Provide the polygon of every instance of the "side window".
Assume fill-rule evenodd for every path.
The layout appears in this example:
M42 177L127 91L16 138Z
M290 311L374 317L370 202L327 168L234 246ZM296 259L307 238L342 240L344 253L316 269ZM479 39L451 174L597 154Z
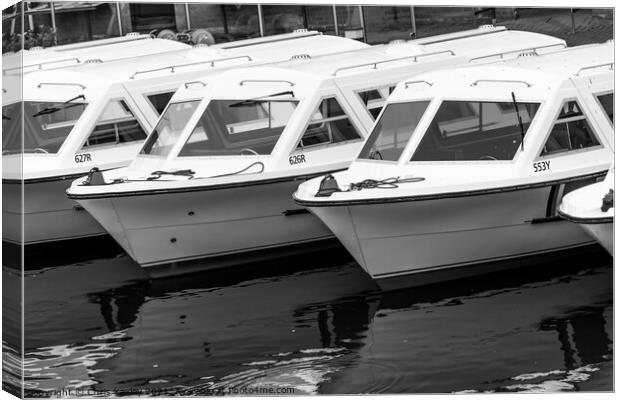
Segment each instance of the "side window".
M332 97L323 100L312 115L308 125L297 147L299 148L328 143L335 143L358 139L362 138L361 137L336 99Z
M576 101L568 101L563 105L557 120L541 152L541 156L558 153L572 151L599 145L598 141L586 119L579 105Z
M163 92L165 93L154 94L146 96L148 100L156 111L158 115L162 114L170 100L174 94L174 92Z
M84 144L84 148L111 144L124 143L141 140L145 139L147 135L124 100L115 99L110 101L104 109L98 120L97 124Z
M385 86L379 88L363 91L357 93L360 99L374 120L376 120L382 109L385 102L396 86Z
M614 122L614 92L606 94L598 95L596 96L600 104L609 118L613 126Z

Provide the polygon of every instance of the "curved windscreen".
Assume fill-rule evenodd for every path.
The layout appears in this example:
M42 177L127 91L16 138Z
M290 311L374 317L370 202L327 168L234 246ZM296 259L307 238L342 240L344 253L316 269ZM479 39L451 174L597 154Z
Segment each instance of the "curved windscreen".
M455 101L444 101L439 108L413 155L411 161L464 161L487 160L512 160L520 147L524 136L539 107L539 103L487 102Z
M179 138L198 105L201 102L199 100L175 103L171 103L166 109L153 131L148 137L140 154L163 156L167 156Z
M293 113L297 105L298 101L250 100L243 101L235 100L212 100L198 122L188 140L180 151L179 156L244 155L267 155L271 153Z
M419 102L395 103L388 104L380 119L376 124L372 132L362 150L359 157L361 159L369 159L393 161L397 161L423 115L430 101L421 101Z
M23 103L19 102L3 106L2 131L2 155L22 153L22 117L23 119L23 153L57 153L88 104L80 102L38 102L28 101Z

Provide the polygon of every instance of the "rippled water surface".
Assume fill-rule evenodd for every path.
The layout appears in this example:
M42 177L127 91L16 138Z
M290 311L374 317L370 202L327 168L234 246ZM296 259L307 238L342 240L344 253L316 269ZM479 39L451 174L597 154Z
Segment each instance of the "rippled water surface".
M578 265L553 265L385 294L340 250L307 257L250 265L223 273L212 272L168 279L148 280L144 272L125 255L27 271L25 282L25 371L27 388L40 391L75 388L122 393L142 389L201 395L232 389L292 388L295 393L382 393L544 391L612 391L612 328L613 278L611 260L604 257L580 260ZM5 342L5 379L12 379L12 351ZM5 272L5 287L18 279Z

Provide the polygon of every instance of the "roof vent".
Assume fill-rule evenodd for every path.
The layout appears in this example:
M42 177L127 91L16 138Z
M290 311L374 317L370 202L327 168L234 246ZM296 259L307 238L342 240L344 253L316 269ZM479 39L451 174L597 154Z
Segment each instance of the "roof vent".
M198 43L193 45L194 48L206 48L210 47L210 45L206 43Z
M309 32L309 30L305 28L299 28L301 29L296 29L292 32L295 33L305 33Z
M44 48L40 46L36 46L32 47L28 50L31 52L41 51L45 49Z
M308 54L296 54L291 57L290 60L307 60L313 58Z
M614 39L609 39L605 42L608 43L614 43Z
M481 25L477 28L480 29L493 29L496 27L492 24L484 24L486 25Z
M94 64L103 63L103 60L101 59L88 59L83 62L86 64Z
M138 37L142 35L138 32L130 32L126 34L125 37L132 38Z
M406 42L406 40L402 39L397 39L389 41L388 45L392 45L405 44Z
M519 58L526 57L538 56L538 53L534 50L530 50L532 51L528 51L520 53L519 53L517 57Z

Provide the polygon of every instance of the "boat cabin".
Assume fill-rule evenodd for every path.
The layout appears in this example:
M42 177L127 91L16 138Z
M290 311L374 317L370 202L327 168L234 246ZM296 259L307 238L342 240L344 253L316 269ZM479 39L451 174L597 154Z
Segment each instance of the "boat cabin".
M5 178L22 168L24 179L83 174L95 165L107 169L125 165L134 157L172 95L182 83L195 81L198 85L204 85L197 79L237 66L257 65L290 58L301 51L312 55L369 47L363 43L343 38L304 31L296 33L257 39L254 46L250 40L241 43L237 42L224 49L211 45L168 52L165 56L155 54L108 62L93 62L59 70L31 72L23 82L19 77L5 76L3 91L3 161L5 165ZM24 105L24 149L21 140L21 101ZM25 159L22 167L18 154L23 151ZM21 164L13 168L11 162Z
M414 76L400 83L393 92L357 158L348 170L335 175L339 189L331 193L319 193L320 183L317 179L302 185L296 195L301 204L363 204L367 202L398 201L419 196L449 196L457 193L534 185L545 185L579 178L583 185L604 175L613 160L614 146L614 65L613 42L568 48L543 55L523 54L515 59L486 65L432 72ZM370 179L377 181L399 177L417 177L410 183L397 184L397 190L384 190L375 186L350 191L351 184Z
M266 67L231 70L218 77L217 81L205 86L189 82L179 89L138 156L126 173L141 176L157 170L196 170L196 176L212 176L237 171L262 173L256 179L282 174L304 175L346 168L360 148L389 95L398 82L415 73L461 65L472 65L516 56L522 52L541 54L566 47L564 41L550 36L490 27L438 37L387 44L349 52L315 57L303 57ZM255 167L245 169L250 164Z

